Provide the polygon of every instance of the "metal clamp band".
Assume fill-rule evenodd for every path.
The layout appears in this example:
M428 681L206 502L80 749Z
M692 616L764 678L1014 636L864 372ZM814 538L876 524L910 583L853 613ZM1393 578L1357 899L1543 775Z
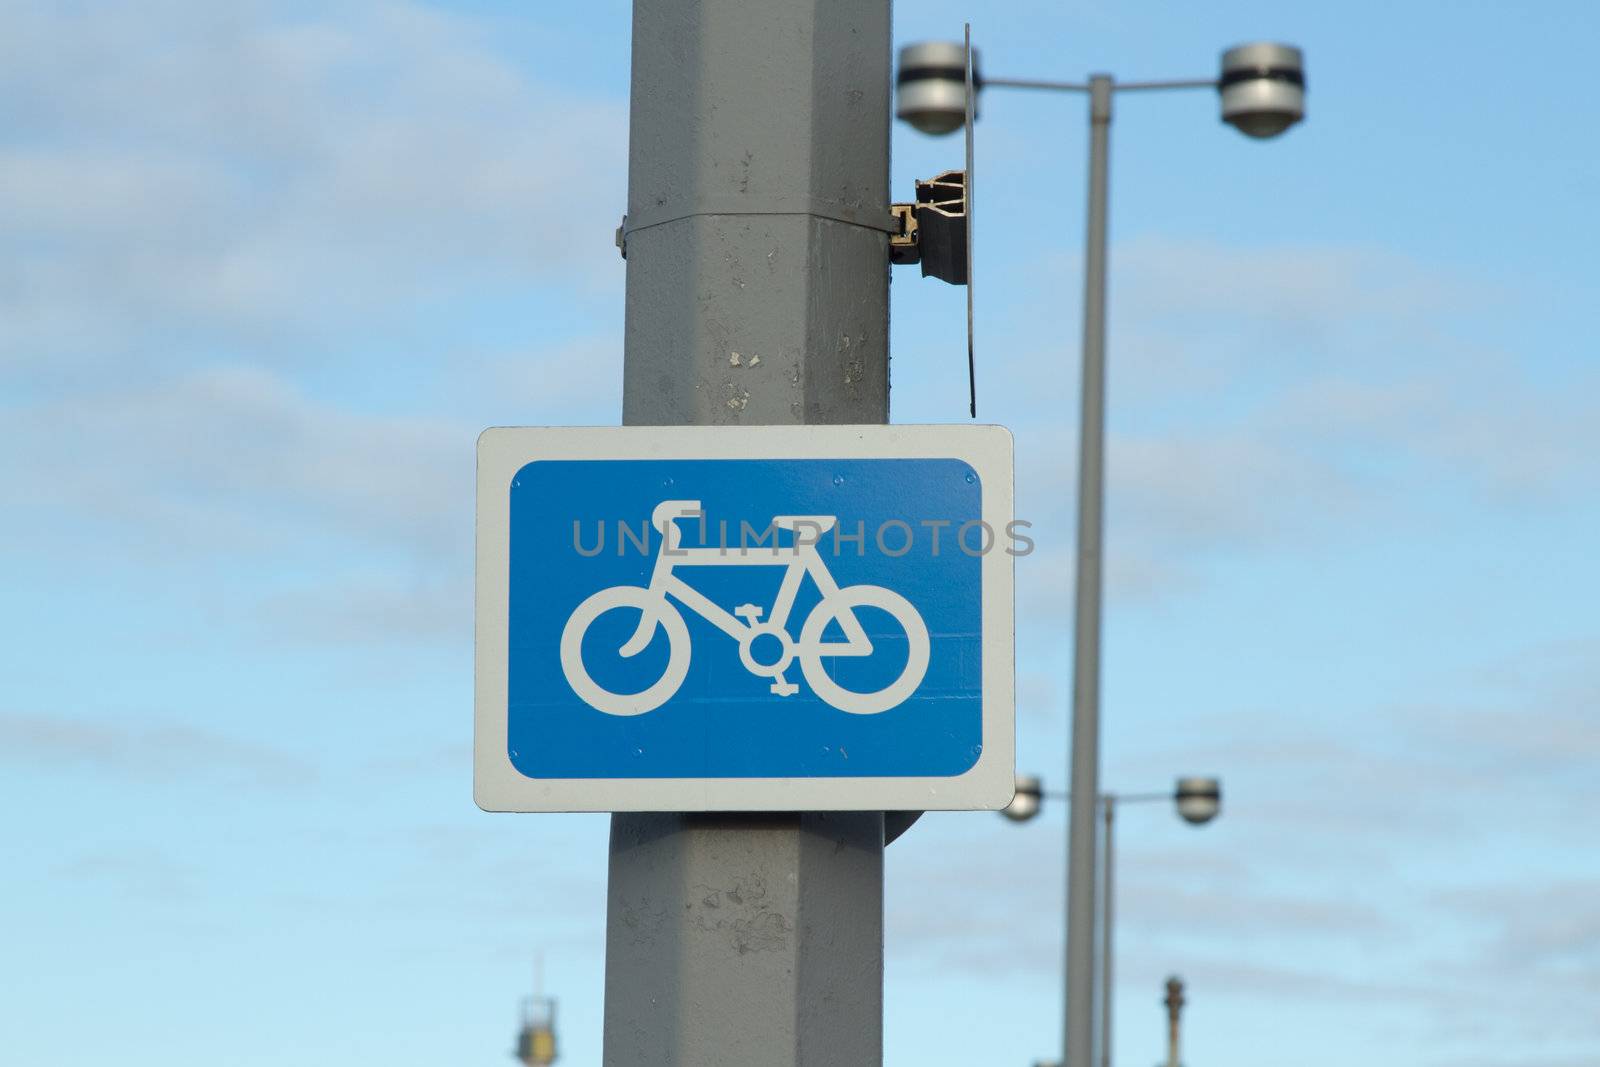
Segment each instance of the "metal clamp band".
M883 208L880 219L872 220L864 219L859 214L808 198L793 208L786 207L775 210L752 210L748 200L740 198L723 203L714 201L701 203L697 210L675 213L664 211L646 212L634 222L625 215L622 230L624 238L630 233L689 218L714 215L745 216L778 215L787 216L806 215L892 234L898 230L887 204Z

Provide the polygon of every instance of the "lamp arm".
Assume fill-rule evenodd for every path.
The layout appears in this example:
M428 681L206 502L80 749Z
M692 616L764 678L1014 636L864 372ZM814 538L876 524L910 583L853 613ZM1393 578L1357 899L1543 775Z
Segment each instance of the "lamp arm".
M1175 799L1175 793L1171 790L1159 793L1125 794L1109 794L1117 804L1138 803L1170 802Z
M1189 79L1134 82L1119 82L1113 87L1117 91L1154 91L1200 89L1218 89L1219 83L1217 78Z
M1047 80L984 77L979 80L979 88L995 87L1088 93L1091 87L1086 83L1051 81ZM1216 89L1220 82L1215 78L1124 82L1114 82L1112 87L1114 92L1129 91L1159 91L1201 89Z
M980 88L998 87L1028 89L1036 89L1087 93L1090 86L1085 83L1063 82L1027 79L1000 79L983 76L978 84Z
M1102 795L1101 799L1111 798L1116 804L1131 803L1149 803L1163 801L1172 801L1175 795L1172 791L1158 793L1130 794L1113 793ZM1039 795L1044 799L1070 802L1070 793L1066 791L1041 790Z

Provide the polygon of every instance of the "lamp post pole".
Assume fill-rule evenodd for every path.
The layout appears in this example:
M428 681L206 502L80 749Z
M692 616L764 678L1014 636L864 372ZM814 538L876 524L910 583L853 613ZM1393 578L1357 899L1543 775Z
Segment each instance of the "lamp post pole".
M1173 975L1166 981L1166 995L1164 1003L1168 1011L1168 1054L1166 1067L1180 1067L1179 1045L1180 1035L1180 1015L1185 1002L1183 994L1184 985L1181 979Z
M1102 953L1100 992L1100 1059L1101 1067L1110 1067L1111 1060L1112 1030L1111 1031L1114 970L1114 876L1114 818L1117 796L1107 793L1102 800L1103 813L1102 904Z
M1090 120L1089 202L1086 233L1075 595L1073 715L1071 737L1067 891L1065 1050L1067 1067L1089 1067L1093 1054L1094 938L1095 916L1095 803L1098 796L1100 656L1103 574L1103 543L1106 281L1109 147L1113 83L1108 75L1094 75L1089 82Z
M1114 998L1115 865L1114 826L1116 809L1119 803L1142 803L1180 801L1184 796L1182 783L1181 779L1178 792L1120 795L1108 792L1099 797L1099 807L1103 821L1099 873L1099 898L1101 917L1100 969L1098 991L1100 1000L1099 1037L1099 1067L1110 1067L1112 1054L1112 1025ZM1203 824L1216 816L1214 810L1199 820ZM1220 810L1220 785L1216 791ZM1186 821L1195 822L1194 818L1185 815Z

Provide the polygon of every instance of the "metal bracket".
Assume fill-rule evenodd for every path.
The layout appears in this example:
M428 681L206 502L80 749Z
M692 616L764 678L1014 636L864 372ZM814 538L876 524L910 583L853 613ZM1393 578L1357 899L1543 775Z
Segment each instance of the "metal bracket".
M914 203L891 203L891 212L896 228L891 231L889 239L889 255L891 263L898 264L917 263L921 258L921 250L919 244L919 232Z
M935 277L955 285L965 285L968 281L967 189L965 171L946 171L932 178L915 182L916 202L891 204L891 211L897 227L890 234L889 253L892 264L920 263L922 275Z

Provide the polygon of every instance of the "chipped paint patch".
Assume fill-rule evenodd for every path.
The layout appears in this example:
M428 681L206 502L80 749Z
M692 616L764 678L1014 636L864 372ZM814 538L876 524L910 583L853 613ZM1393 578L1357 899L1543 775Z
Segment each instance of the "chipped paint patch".
M756 876L735 879L731 886L722 889L704 884L694 886L692 892L700 894L698 905L686 903L689 924L697 930L722 936L734 953L741 956L758 952L782 951L787 948L794 928L791 920L783 913L782 902L769 897L764 880Z

